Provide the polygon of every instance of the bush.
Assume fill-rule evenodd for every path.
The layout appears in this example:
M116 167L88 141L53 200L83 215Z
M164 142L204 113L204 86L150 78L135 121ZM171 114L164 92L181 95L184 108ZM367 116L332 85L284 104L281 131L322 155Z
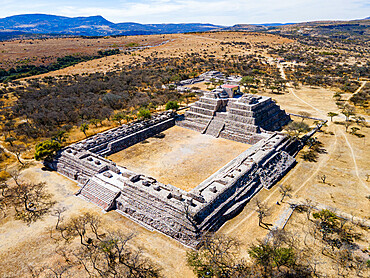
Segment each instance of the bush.
M166 104L166 110L177 110L179 107L179 105L177 101L168 101Z
M61 147L60 143L54 140L47 140L37 144L35 148L35 159L38 160L47 160L51 158Z
M150 119L151 117L151 112L147 109L141 109L138 113L138 117L141 119Z

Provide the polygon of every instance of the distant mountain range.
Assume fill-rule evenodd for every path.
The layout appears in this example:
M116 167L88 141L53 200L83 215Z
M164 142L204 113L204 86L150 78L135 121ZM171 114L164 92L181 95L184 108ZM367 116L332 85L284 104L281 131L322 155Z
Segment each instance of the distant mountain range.
M60 16L41 14L27 14L21 15L12 16L0 19L0 32L11 32L18 31L36 34L49 34L72 35L95 36L118 35L136 35L153 34L176 33L197 32L201 32L219 29L223 28L224 26L209 24L194 23L180 24L143 24L128 22L115 24L107 20L101 16L79 17L72 18Z
M141 24L132 22L118 23L114 23L107 20L101 16L79 17L72 18L61 16L42 14L27 14L12 16L0 19L0 40L9 39L16 37L25 37L47 35L97 36L118 35L136 35L159 34L181 33L215 31L265 31L288 35L303 35L307 33L317 36L330 36L334 35L344 38L352 38L360 36L368 36L370 28L370 17L362 20L344 21L325 21L298 23L239 24L232 26L225 26L209 24L195 23L169 24Z

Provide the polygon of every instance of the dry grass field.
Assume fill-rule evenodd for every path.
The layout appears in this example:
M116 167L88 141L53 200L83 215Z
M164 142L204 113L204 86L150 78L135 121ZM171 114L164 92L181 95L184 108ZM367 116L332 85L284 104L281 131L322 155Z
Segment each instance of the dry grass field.
M166 40L161 36L130 36L128 37L121 37L83 38L66 38L44 39L21 40L7 41L1 42L0 61L0 68L7 69L21 65L33 64L36 65L47 65L56 61L58 58L70 55L96 55L99 50L115 49L117 48L123 50L128 49L130 45L137 44L135 45L145 46L158 45Z
M177 34L142 36L136 36L124 38L106 39L68 39L65 43L63 40L37 41L32 45L25 43L27 45L19 48L19 42L10 42L5 45L3 56L0 56L0 61L4 61L5 66L12 64L16 61L30 57L38 57L49 51L58 51L52 55L56 57L79 53L85 53L85 49L92 49L85 54L92 53L114 46L123 47L130 43L137 43L144 46L155 46L130 53L123 53L81 63L70 67L40 75L35 77L66 75L99 72L106 72L118 69L124 64L132 64L139 63L143 60L142 57L154 56L160 58L182 57L186 54L199 53L204 57L226 58L235 55L241 56L259 52L264 56L269 56L266 50L258 46L265 45L274 46L293 42L292 40L278 36L266 34L235 32L218 32L213 33ZM241 45L223 44L225 41L246 43L246 45ZM27 47L31 47L28 56L23 53ZM14 56L8 55L14 52ZM37 43L36 47L33 46Z

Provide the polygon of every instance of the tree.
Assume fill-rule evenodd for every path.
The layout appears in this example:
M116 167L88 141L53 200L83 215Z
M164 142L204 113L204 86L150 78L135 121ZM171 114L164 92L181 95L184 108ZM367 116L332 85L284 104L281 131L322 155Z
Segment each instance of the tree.
M284 266L287 268L294 268L296 261L295 254L293 248L289 247L285 247L275 246L268 243L261 243L257 245L252 246L249 251L251 258L255 260L256 264L262 266L263 270L262 273L264 277L275 277L274 273L278 273L282 271L281 267ZM274 272L274 267L276 269Z
M150 119L151 117L151 112L147 109L141 109L140 111L139 109L138 116L141 119Z
M80 127L80 129L84 134L87 139L87 135L86 132L89 128L89 125L87 123L83 123Z
M255 204L256 202L256 207L255 211L257 212L258 216L259 223L258 223L260 227L262 227L266 229L268 229L270 224L267 224L263 222L264 218L270 215L270 212L268 208L265 203L263 203L257 199L256 198Z
M283 202L284 198L287 197L291 197L292 195L291 196L292 189L290 185L286 185L280 184L279 186L279 190L282 196L282 197L280 201L281 202Z
M355 119L357 124L361 126L361 128L362 130L362 127L366 127L367 125L366 119L364 117L360 116L357 116L359 117L355 117L357 118Z
M166 110L177 110L179 109L179 105L177 101L170 101L166 103Z
M0 188L1 192L0 197L0 209L3 213L3 217L7 216L6 215L6 211L5 208L7 207L8 199L7 201L9 187L7 181L7 180L11 178L11 176L7 171L3 170L4 171L0 171Z
M65 143L67 140L68 136L67 131L63 130L59 130L52 138L52 140L54 140L60 143L61 144Z
M50 211L51 207L56 203L52 199L52 195L47 192L44 182L35 183L31 182L19 181L17 173L16 175L12 175L12 177L15 182L15 186L9 188L9 202L14 208L16 212L16 218L24 221L29 223L37 220Z
M344 123L346 133L348 130L348 129L352 124L352 122L351 121L347 121L347 119Z
M249 248L248 252L253 262L252 269L253 277L263 277L267 278L272 277L312 277L311 272L312 272L299 256L302 251L298 247L297 243L293 236L283 230L272 230L268 238L262 242L253 245Z
M325 185L326 181L326 175L324 174L320 176L319 174L319 177L323 184L324 183Z
M10 151L15 154L16 157L19 163L24 166L25 165L20 158L21 153L25 151L26 149L26 147L22 144L14 144L9 148L9 152Z
M310 220L310 217L312 210L316 208L317 204L310 199L305 199L304 204L303 202L302 206L306 212L307 218L307 220Z
M242 277L249 272L245 263L237 258L238 256L240 244L237 240L223 235L208 235L203 238L200 249L196 251L187 251L187 263L198 277Z
M249 88L248 89L249 92L251 86L254 82L254 78L251 76L245 76L241 79L240 84L241 84L245 87Z
M312 115L308 112L304 111L299 111L298 114L301 115L302 119L302 123L303 122L305 118L309 117Z
M94 118L95 119L91 119L89 120L90 124L92 124L97 128L98 127L98 123L102 122L101 121L101 120Z
M355 115L355 109L354 107L347 104L343 107L342 114L345 115L347 123L349 121L349 117Z
M331 121L333 120L333 117L338 116L338 114L334 112L329 112L328 111L327 116L330 117Z
M356 135L356 133L359 129L360 131L360 128L354 127L351 128L351 133L352 135Z
M131 278L140 277L145 278L160 277L160 269L149 260L144 257L141 249L134 249L130 244L135 235L133 233L127 234L120 232L112 232L109 230L103 229L100 217L95 216L91 213L83 213L83 214L65 221L58 213L58 223L55 227L58 233L56 238L59 242L64 243L61 250L65 261L65 265L73 265L80 266L86 273L89 277L124 277ZM68 244L75 241L75 245Z
M9 143L11 147L13 146L13 142L16 141L16 138L12 137L7 137L4 141L4 142Z
M133 117L129 115L125 115L125 119L127 123L134 119Z
M291 136L297 137L303 132L307 132L310 130L309 125L303 122L298 122L292 121L294 122L290 122L287 126L286 129Z
M47 140L37 144L35 148L35 159L38 160L51 160L52 157L61 147L60 143L54 140Z

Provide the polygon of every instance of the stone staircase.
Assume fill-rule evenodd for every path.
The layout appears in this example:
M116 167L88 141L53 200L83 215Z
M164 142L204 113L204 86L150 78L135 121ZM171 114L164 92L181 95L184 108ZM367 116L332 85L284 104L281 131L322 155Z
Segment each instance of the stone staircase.
M90 179L85 186L81 189L77 195L80 195L89 201L97 205L106 211L107 211L113 208L114 201L118 196L120 193L120 191L117 187L117 189L112 186L108 185L104 186L102 182L98 182L92 179Z
M204 133L208 135L218 138L225 125L225 123L224 122L217 119L218 118L213 118L207 127Z

